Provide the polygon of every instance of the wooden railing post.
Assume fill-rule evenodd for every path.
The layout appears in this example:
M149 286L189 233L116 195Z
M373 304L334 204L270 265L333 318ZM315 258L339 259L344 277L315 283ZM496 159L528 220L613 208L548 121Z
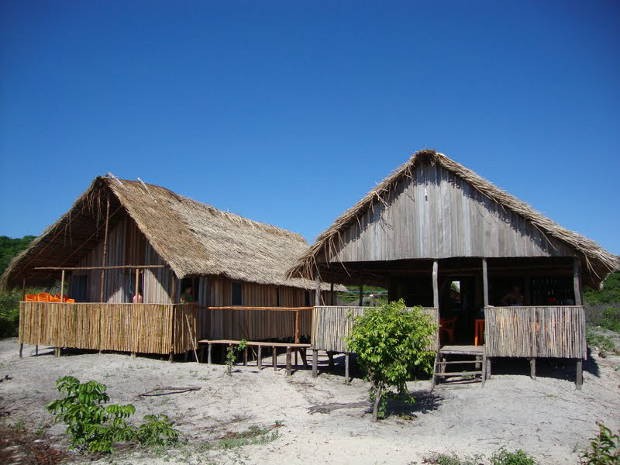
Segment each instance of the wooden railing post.
M434 259L433 263L432 276L433 298L433 306L438 309L439 307L439 303L438 280L438 261Z

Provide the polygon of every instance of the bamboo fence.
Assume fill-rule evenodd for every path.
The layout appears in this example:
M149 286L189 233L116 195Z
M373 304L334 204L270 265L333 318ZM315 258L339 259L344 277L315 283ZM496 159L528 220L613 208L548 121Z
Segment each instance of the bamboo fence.
M485 343L487 357L525 357L530 358L541 357L587 359L587 348L585 336L585 313L582 306L538 306L534 307L485 307Z
M71 348L159 354L180 353L193 349L196 336L196 309L191 305L147 304L58 303L41 302L20 302L19 343Z
M343 353L347 351L345 340L349 334L353 325L354 318L364 313L365 310L373 307L349 306L315 306L313 313L311 342L313 347L323 350ZM431 316L434 322L438 325L438 312L436 308L430 307L424 307L424 312ZM434 344L431 350L437 350L437 337Z

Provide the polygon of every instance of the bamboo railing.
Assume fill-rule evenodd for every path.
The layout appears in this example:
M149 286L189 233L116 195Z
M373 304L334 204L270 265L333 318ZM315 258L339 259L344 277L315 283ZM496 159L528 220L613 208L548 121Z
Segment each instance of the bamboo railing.
M196 336L196 309L191 305L149 304L69 303L41 302L20 302L19 343L71 348L159 354L180 353L193 349Z
M345 339L349 334L351 330L355 316L361 315L367 309L373 307L349 306L315 306L313 312L311 340L312 346L318 349L343 353L347 351ZM438 309L431 307L425 307L424 312L432 316L434 322L438 325ZM436 350L438 342L436 341L432 350Z
M487 357L523 357L532 358L539 357L587 359L587 348L585 336L585 313L582 306L490 307L485 307L485 344Z

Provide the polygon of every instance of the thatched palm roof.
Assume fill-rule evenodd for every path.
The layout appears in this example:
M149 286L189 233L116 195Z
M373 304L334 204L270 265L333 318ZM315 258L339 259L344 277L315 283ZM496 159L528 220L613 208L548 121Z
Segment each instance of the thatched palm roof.
M399 183L413 178L416 165L423 163L436 164L461 178L482 194L504 208L511 210L522 217L548 236L564 243L575 250L577 256L581 257L588 282L597 286L610 272L620 268L620 260L591 240L564 228L535 210L527 204L497 187L490 182L445 155L432 150L422 150L413 154L410 159L389 175L352 207L342 215L325 231L320 235L312 246L289 271L289 276L302 277L310 279L315 277L318 262L329 262L343 244L342 235L347 228L359 221L362 216L376 205L388 202L391 194Z
M194 275L220 276L243 281L314 289L315 283L304 279L286 277L286 271L309 247L300 235L277 227L250 220L176 194L166 188L137 181L122 180L109 176L96 178L89 188L75 203L69 211L32 243L30 247L13 260L0 280L0 286L21 286L24 277L30 285L50 278L49 272L35 271L36 266L74 266L102 238L108 200L110 204L110 224L127 214L136 224L155 250L179 278Z

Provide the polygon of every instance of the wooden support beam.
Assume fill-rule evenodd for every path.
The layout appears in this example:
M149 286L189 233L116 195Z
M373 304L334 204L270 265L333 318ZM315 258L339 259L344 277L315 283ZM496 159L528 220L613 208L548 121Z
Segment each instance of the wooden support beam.
M438 280L438 261L434 259L433 263L432 276L433 298L433 304L434 308L439 308L439 303Z
M312 376L316 378L318 375L318 351L315 346L314 348L313 346L312 371Z
M576 257L573 262L573 279L574 299L575 305L582 305L581 286L581 267L580 260Z
M106 266L107 256L107 251L109 220L110 201L108 196L107 203L106 214L103 246L102 263L102 267ZM105 276L105 272L103 268L102 269L100 275L100 302L104 302Z
M360 285L359 288L359 301L358 305L361 306L363 306L363 285Z
M278 370L277 369L277 348L274 346L272 349L272 363L274 371Z
M349 384L350 380L350 353L346 352L348 353L345 353L345 384Z
M492 373L492 363L491 358L488 358L488 356L486 361L487 369L487 379L491 379Z
M63 302L64 292L65 273L65 272L64 268L61 272L61 276L60 295L60 301Z
M531 379L536 380L536 359L537 358L533 357L529 359L530 365L530 373Z
M334 306L335 304L334 286L334 285L333 281L330 285L330 305Z
M20 343L19 350L19 358L23 358L23 348L24 344L22 343Z
M259 345L258 347L257 354L257 365L259 370L262 370L262 346Z
M487 262L486 258L482 258L482 262L483 292L483 305L485 308L489 305L489 301L488 296L489 298L488 276L488 271Z
M296 344L300 344L301 330L301 324L300 311L298 310L296 311L295 312L295 328L294 341Z
M286 372L288 376L292 375L291 356L291 349L290 347L286 347Z
M62 270L71 271L82 271L105 270L128 269L159 269L167 267L169 265L111 265L107 266L103 266L61 267L54 267L50 266L44 267L35 267L32 269L37 270L60 271Z
M212 363L212 344L210 343L209 342L207 351L208 351L207 357L207 362L210 366Z
M576 360L576 389L581 390L583 383L583 361L581 358Z
M243 365L246 366L247 366L248 358L248 351L247 347L246 347L243 352Z
M320 306L321 288L319 277L317 271L317 275L315 279L315 306Z

